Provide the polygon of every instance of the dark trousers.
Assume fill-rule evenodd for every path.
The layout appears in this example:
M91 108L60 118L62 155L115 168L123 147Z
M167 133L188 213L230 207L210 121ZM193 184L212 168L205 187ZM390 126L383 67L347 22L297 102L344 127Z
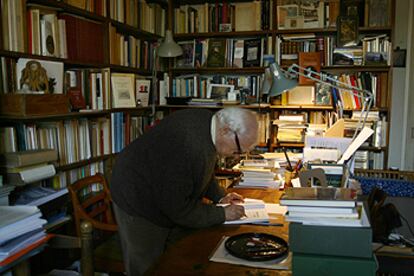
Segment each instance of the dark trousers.
M176 228L167 228L156 225L142 217L129 215L120 208L114 203L114 210L117 221L121 243L125 267L128 275L132 276L143 275L164 251L166 247L181 238L190 233L193 230L174 227Z

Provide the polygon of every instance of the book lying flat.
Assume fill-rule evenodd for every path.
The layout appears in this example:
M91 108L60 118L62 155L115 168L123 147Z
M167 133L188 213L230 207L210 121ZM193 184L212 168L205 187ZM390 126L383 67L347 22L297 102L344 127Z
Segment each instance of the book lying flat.
M323 216L317 217L294 217L289 215L285 216L286 221L293 222L299 222L305 225L321 225L332 226L355 227L370 227L369 220L364 207L363 208L362 203L359 203L358 208L358 217L321 217Z
M320 187L302 187L298 188L289 188L285 190L285 192L280 199L280 205L309 206L334 207L355 207L356 203L357 195L355 190L344 188Z
M261 200L245 198L243 203L237 204L244 207L246 216L241 218L237 220L227 221L223 224L245 224L252 223L265 222L269 222L269 216L267 210L266 212L266 207L265 203ZM226 206L229 204L218 204L218 206Z
M15 152L10 152L0 155L0 165L4 167L11 168L27 166L43 163L56 161L58 157L57 151L53 149L39 149L35 150L31 150Z

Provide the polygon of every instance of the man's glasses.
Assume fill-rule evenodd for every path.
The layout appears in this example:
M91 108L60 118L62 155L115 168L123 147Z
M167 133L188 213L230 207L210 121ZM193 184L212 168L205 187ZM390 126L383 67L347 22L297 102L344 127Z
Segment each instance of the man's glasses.
M237 152L234 153L236 154L241 154L243 153L241 148L240 143L238 136L236 132L234 132L235 136L235 141L237 148Z

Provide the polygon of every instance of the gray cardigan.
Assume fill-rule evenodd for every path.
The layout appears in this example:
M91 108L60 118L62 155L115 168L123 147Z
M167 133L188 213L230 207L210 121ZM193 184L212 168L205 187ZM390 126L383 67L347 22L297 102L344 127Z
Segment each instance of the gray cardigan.
M119 207L132 216L141 216L162 227L171 227L177 225L184 227L200 228L222 223L225 219L224 209L211 204L203 203L201 199L205 196L215 202L224 196L224 190L219 187L214 177L214 170L216 162L216 150L211 137L211 121L213 113L207 110L182 110L173 113L161 121L159 125L148 131L129 145L118 155L113 169L111 183L111 193L114 201Z

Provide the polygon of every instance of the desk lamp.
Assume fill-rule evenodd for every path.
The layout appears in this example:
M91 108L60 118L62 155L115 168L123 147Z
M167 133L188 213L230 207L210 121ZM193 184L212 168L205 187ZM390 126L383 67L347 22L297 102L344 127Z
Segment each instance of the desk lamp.
M265 71L266 76L265 77L266 81L272 80L269 96L277 96L297 86L298 84L292 77L302 76L322 84L338 89L339 93L343 93L347 92L361 99L362 102L361 115L358 122L358 126L354 134L353 139L354 139L360 131L364 128L368 114L373 104L374 96L372 92L340 81L324 73L314 71L309 68L305 68L301 67L296 64L291 65L288 70L284 70L274 61ZM343 107L339 106L341 114Z
M156 98L155 94L157 91L157 72L156 67L158 64L158 58L161 57L170 58L179 56L183 54L183 50L173 39L171 30L166 30L166 35L164 40L158 47L154 47L153 55L154 61L152 75L153 84L152 105L152 112L151 116L153 119L153 124L155 120L155 102Z

